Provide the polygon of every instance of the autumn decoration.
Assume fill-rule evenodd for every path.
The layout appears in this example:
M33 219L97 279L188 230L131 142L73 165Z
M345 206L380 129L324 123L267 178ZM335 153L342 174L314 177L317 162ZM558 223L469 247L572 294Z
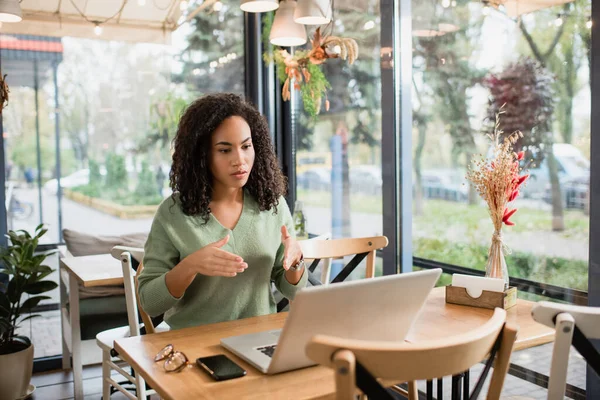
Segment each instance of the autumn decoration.
M320 66L329 59L339 58L351 64L357 59L359 52L358 44L354 39L322 34L319 26L315 31L310 50L302 49L296 50L291 54L286 50L278 48L274 49L272 54L264 54L267 62L274 61L277 69L277 75L282 84L282 97L285 102L291 99L291 89L300 91L306 113L314 117L319 114L324 99L325 110L329 110L329 104L326 93L331 87Z
M3 109L8 105L9 97L9 88L7 83L6 82L6 75L1 76L1 72L0 74L0 113L1 115Z
M519 195L521 186L525 183L529 176L523 173L520 163L524 156L524 152L514 152L513 147L518 140L524 136L519 130L501 139L503 132L500 128L500 116L504 111L500 111L496 116L496 121L493 133L487 135L493 143L493 156L489 159L481 158L474 161L467 172L466 179L472 183L483 200L487 203L488 209L494 228L486 269L486 277L501 278L505 280L505 288L508 288L509 277L504 255L507 248L503 243L501 231L503 225L510 226L515 225L511 218L516 212L518 208L513 208L512 204Z

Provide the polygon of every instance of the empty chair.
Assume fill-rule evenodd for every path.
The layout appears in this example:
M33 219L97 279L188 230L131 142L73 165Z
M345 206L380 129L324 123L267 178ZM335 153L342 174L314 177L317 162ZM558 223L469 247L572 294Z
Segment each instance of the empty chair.
M330 270L330 263L331 259L339 259L348 256L354 256L337 275L333 278L332 283L340 282L344 280L352 273L362 260L366 258L366 270L365 274L366 278L371 278L375 276L375 268L376 250L384 248L388 245L388 239L384 236L374 236L376 237L351 238L324 240L320 237L307 240L298 241L302 249L304 258L312 261L307 267L309 271L309 282L313 285L327 284L329 282ZM321 260L324 260L321 281L312 274ZM281 311L288 305L289 301L285 298L278 303L277 311Z
M532 310L532 317L538 322L555 329L555 336L548 388L548 400L564 399L565 394L569 356L572 344L586 360L588 364L595 370L596 374L600 375L600 355L589 339L600 339L600 307L593 307L579 306L541 301Z
M130 399L145 399L148 395L156 393L152 390L147 390L144 380L138 375L134 376L123 369L124 368L116 363L124 363L113 350L114 340L142 334L142 327L148 333L153 333L155 329L148 315L138 308L137 295L137 286L134 279L135 269L141 270L141 262L145 251L140 248L133 248L122 246L115 246L111 252L112 256L121 261L123 273L128 322L128 326L119 327L101 332L96 336L96 342L102 350L103 400L110 399L111 387L119 391ZM116 371L127 380L123 382L118 382L110 376L112 370ZM135 390L135 397L123 384L131 384ZM168 330L168 325L164 324L156 328L157 331ZM138 322L141 315L143 326Z
M390 387L397 392L402 390L393 384L400 382L409 382L408 396L410 400L418 399L416 380L431 380L435 378L462 373L489 356L482 375L473 390L470 399L476 399L480 392L485 378L494 361L494 369L487 398L493 400L499 399L509 364L510 357L518 329L506 323L506 311L497 307L490 320L480 327L470 332L438 340L420 342L416 343L354 340L324 335L315 335L306 347L307 356L314 361L335 370L336 396L338 400L353 400L360 390L370 398L379 399L395 399L384 387Z

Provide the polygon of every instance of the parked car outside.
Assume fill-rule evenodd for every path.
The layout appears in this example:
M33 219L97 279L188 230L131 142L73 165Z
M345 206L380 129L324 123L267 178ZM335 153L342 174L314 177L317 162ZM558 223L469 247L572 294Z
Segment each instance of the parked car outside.
M590 163L576 147L570 144L553 144L553 151L557 165L558 178L562 188L570 182L575 182L588 181L590 174ZM530 176L522 190L523 197L538 198L545 198L547 189L550 183L547 159L545 159L538 165L524 165L525 169Z
M589 177L583 177L561 182L561 192L563 207L573 209L585 209L586 203L589 199L587 198L589 190ZM552 198L551 184L548 184L544 192L543 199L545 202L551 204Z
M421 173L421 180L423 197L427 199L438 199L450 201L463 202L467 201L468 197L468 187L465 176L465 171L457 168L442 168L425 170ZM413 176L413 188L415 178Z
M325 191L329 191L331 188L331 168L315 167L298 174L296 178L297 182L297 187L306 190Z
M380 195L382 192L382 172L380 167L375 165L359 165L355 166L350 166L349 175L350 190L354 193L360 193L368 195Z

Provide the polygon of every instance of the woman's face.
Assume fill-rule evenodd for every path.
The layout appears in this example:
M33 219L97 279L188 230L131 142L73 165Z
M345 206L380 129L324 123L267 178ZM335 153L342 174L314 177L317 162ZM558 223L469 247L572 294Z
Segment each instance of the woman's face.
M255 153L251 136L251 130L248 124L242 117L236 116L232 116L223 121L212 134L212 139L210 155L210 169L214 180L213 187L221 186L223 188L242 188L247 182L254 163Z

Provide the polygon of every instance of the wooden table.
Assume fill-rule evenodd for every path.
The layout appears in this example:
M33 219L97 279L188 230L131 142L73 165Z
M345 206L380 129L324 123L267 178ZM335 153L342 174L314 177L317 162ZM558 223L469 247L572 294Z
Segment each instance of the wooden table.
M59 268L68 274L69 288L67 297L66 284L63 279L64 274L60 273L60 285L62 341L62 363L63 369L73 368L74 396L76 400L83 399L82 363L81 356L81 339L79 297L79 284L85 287L106 286L115 286L124 284L121 263L109 254L61 258ZM72 354L72 367L70 360ZM67 298L69 305L67 310Z
M219 345L220 339L224 337L281 328L288 313L280 313L258 317L117 340L114 345L120 355L165 399L293 399L324 398L330 397L335 389L332 370L319 366L312 367L271 376L263 374ZM431 293L422 312L406 340L415 341L444 338L451 334L459 334L475 328L486 322L494 311L445 303L444 288L436 288ZM534 321L531 317L532 302L519 299L517 305L507 311L508 320L517 324L519 328L515 349L520 350L553 341L554 331ZM229 381L215 382L195 365L195 358L212 355L224 352L247 371L247 376ZM183 351L194 364L180 373L174 374L165 372L161 363L152 362L154 355L168 343L173 344L176 350Z

